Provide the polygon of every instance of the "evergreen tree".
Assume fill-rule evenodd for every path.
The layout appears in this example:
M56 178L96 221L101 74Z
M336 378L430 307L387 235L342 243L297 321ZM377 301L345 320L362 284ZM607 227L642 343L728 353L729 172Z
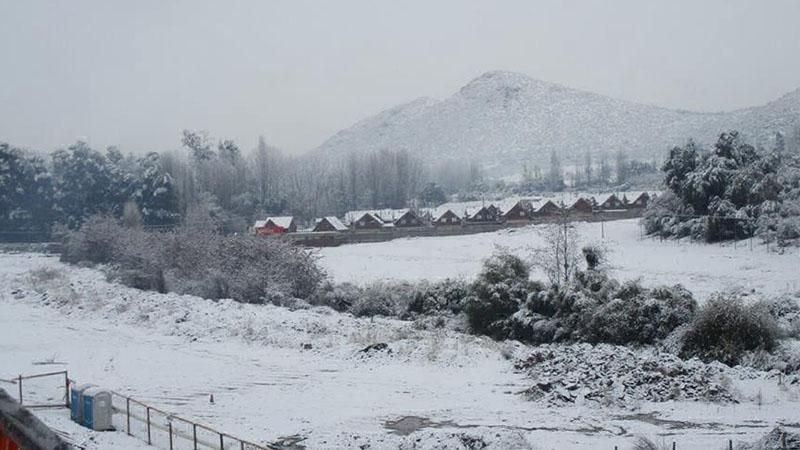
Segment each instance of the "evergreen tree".
M178 198L172 177L162 169L159 153L152 152L139 159L138 163L140 168L139 187L137 194L137 201L144 223L151 226L175 225L179 219L179 211Z
M66 149L58 150L52 154L53 172L55 183L55 204L60 214L61 221L69 227L74 229L80 226L86 218L94 214L113 212L115 205L120 213L122 204L115 204L113 200L117 193L111 191L114 185L106 158L100 153L92 149L84 142L79 141Z
M616 180L617 184L623 184L628 181L629 171L629 167L626 153L622 150L618 150L615 157L616 163Z
M585 182L587 186L591 186L594 180L593 177L593 165L591 153L590 151L587 151L585 155L584 162L584 174Z
M601 153L600 160L600 168L598 176L598 180L601 185L605 185L609 182L611 175L611 169L609 164L605 153Z
M548 188L552 191L559 191L563 190L565 186L564 181L562 169L560 160L558 156L555 151L551 151L550 168L548 178Z
M6 143L0 143L0 232L8 231L7 238L20 239L22 235L15 234L21 231L28 232L47 233L54 218L52 211L54 193L52 179L42 159L37 157L27 157L22 150L12 147Z

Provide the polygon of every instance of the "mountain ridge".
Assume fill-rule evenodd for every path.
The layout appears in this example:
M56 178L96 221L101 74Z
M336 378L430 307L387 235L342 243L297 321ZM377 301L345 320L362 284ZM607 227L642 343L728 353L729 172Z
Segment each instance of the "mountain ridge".
M558 152L567 163L581 161L587 151L597 155L623 150L631 157L648 160L662 156L671 146L684 144L689 138L709 146L721 132L737 128L756 144L768 145L778 130L786 133L800 125L800 89L793 90L763 105L719 112L701 112L673 109L618 99L506 71L491 71L474 78L449 97L439 100L423 97L393 107L361 120L324 141L314 151L333 156L354 152L360 153L388 149L404 149L430 163L465 158L478 161L494 175L513 174L524 163L542 164L548 160L551 151Z

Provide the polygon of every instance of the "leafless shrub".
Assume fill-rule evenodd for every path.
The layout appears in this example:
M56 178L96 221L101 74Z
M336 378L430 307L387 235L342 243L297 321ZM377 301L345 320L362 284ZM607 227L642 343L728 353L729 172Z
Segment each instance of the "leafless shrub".
M570 220L565 214L558 222L544 226L541 230L544 244L531 250L531 265L543 271L552 285L561 286L568 284L572 279L577 270L580 257L579 237L574 225Z
M317 264L315 254L280 240L250 236L222 236L202 226L202 220L194 220L175 230L164 232L152 232L124 227L112 218L91 219L79 230L71 233L67 238L63 259L68 262L110 263L114 276L123 283L135 288L165 292L170 291L213 299L228 298L243 302L254 303L270 302L285 303L287 298L307 298L315 291L324 277L324 273Z
M640 436L635 439L633 446L630 448L633 450L670 450L671 446L662 438L659 443L657 443L644 436Z

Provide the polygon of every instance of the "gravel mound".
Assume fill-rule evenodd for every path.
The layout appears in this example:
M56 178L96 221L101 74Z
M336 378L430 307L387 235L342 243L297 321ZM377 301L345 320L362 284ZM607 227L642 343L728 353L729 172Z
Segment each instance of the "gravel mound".
M728 387L730 380L726 373L732 369L720 363L707 364L697 359L684 361L674 355L653 350L633 350L626 347L609 345L574 344L570 345L545 345L538 347L525 359L517 362L516 369L527 373L533 380L533 385L523 392L530 400L559 405L588 401L593 401L605 404L628 404L632 401L702 400L718 402L738 402Z
M738 447L738 450L800 450L800 434L796 433L788 432L780 427L777 427L756 442Z

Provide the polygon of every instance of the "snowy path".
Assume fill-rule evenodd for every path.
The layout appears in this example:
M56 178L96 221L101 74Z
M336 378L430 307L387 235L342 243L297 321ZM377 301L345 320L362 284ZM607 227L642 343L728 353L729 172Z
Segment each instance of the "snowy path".
M602 243L608 248L610 263L616 275L623 279L641 278L647 284L672 284L681 283L702 298L717 290L739 288L769 294L800 290L800 251L796 248L783 255L768 253L765 247L755 243L752 252L747 241L737 244L705 244L686 241L661 241L642 237L637 219L604 223L581 223L578 227L583 243ZM382 279L411 280L462 277L471 279L479 272L482 260L490 255L496 246L502 246L524 255L528 248L542 244L537 230L541 226L530 226L524 228L503 230L496 232L459 236L412 238L379 243L356 244L320 249L321 263L335 280L362 283Z

